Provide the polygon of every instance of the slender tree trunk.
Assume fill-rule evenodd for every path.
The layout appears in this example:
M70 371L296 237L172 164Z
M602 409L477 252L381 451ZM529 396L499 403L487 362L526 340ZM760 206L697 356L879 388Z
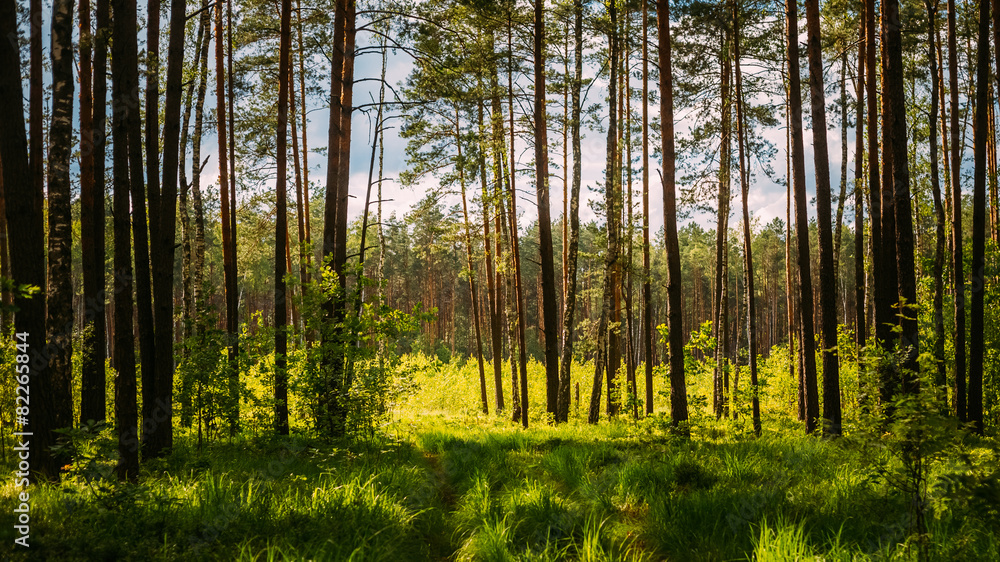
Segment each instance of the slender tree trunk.
M545 32L543 0L534 0L534 74L535 176L538 207L538 221L542 284L542 330L544 337L546 380L547 412L556 417L557 411L559 376L559 360L558 321L553 248L549 202L548 146L545 101L545 55L544 50ZM485 399L485 382L483 389Z
M476 340L476 354L480 383L481 399L484 415L489 413L486 381L482 350L482 338L480 326L480 315L478 295L475 278L475 269L472 256L472 240L471 227L469 219L465 180L464 162L461 150L461 134L459 109L456 104L455 111L455 123L456 143L458 154L456 166L459 170L463 215L465 230L466 252L470 290L473 312L473 318Z
M305 235L304 191L308 188L303 184L303 172L300 160L300 153L298 139L298 132L294 64L289 64L289 80L290 126L293 149L293 162L295 173L295 187L299 273L299 290L304 291L309 278L308 269L309 257ZM305 326L301 314L297 314L293 302L293 326L305 333ZM378 222L381 224L381 217Z
M52 103L48 165L48 271L46 327L47 349L50 353L47 368L53 407L51 419L54 428L67 428L72 426L72 369L73 293L71 269L72 261L72 231L70 169L73 113L73 0L55 0L52 9L51 41Z
M816 430L819 412L814 345L812 280L810 270L810 256L803 140L798 38L798 16L796 3L792 0L786 3L786 37L789 65L789 82L792 148L793 185L795 195L795 212L798 272L800 297L799 308L800 313L801 347L804 360L803 377L805 401L806 433L812 433ZM817 123L813 128L825 131L825 123L821 126ZM827 220L829 220L829 205L827 207Z
M499 308L496 279L494 275L495 263L492 248L493 241L491 237L489 212L491 199L488 192L486 161L486 155L489 150L488 146L480 146L480 173L482 194L483 234L490 320L491 355L494 378L496 412L504 410L504 404L502 380L502 338L500 318L501 312ZM480 134L483 139L488 138L484 128L484 104L479 102L479 122ZM499 175L495 175L495 181L500 182ZM496 236L499 241L500 232L496 231Z
M682 320L683 316L681 291L682 285L679 248L676 223L676 203L673 88L671 63L670 0L657 0L657 24L659 39L660 76L662 133L664 218L665 242L667 254L667 285L671 396L671 418L675 426L688 420L688 410L686 386L684 369Z
M933 269L934 285L933 309L935 342L934 355L937 364L935 380L936 391L945 412L947 411L947 380L944 351L945 343L943 312L945 232L945 211L942 203L938 162L938 138L935 130L930 132L929 139L931 184L935 210L936 224L934 263ZM931 81L931 110L930 121L931 127L935 127L938 120L939 104L939 85L937 79L938 72L936 54L936 30L937 0L927 0L928 22L928 56Z
M292 79L290 71L291 41L290 27L291 15L291 0L282 0L279 37L279 83L276 148L277 169L276 188L276 209L274 261L275 273L274 301L275 311L275 383L274 390L276 431L280 435L288 435L289 429L288 410L287 339L287 301L285 276L286 272L286 251L288 240L287 209L287 142L289 91ZM221 8L219 18L221 22Z
M847 195L848 137L847 133L848 113L847 93L846 84L848 59L846 48L841 54L840 64L841 68L840 80L841 138L841 167L840 188L837 206L833 245L834 245L833 262L835 270L835 284L839 284L840 274L840 262L844 208ZM846 309L846 299L843 307Z
M42 0L29 0L29 55L30 59L29 76L29 162L31 173L31 180L36 193L44 193L44 176L43 127L44 115L43 104L44 100L43 89L43 56L42 45L43 25ZM43 213L44 199L37 199L35 203L34 212Z
M120 460L117 470L119 478L135 481L138 477L139 452L134 337L132 329L133 324L132 283L132 262L129 231L129 190L131 181L129 170L129 123L124 112L116 110L113 115L114 239L115 296L114 313L114 324L119 328L114 331L115 362L118 375L115 380L116 423ZM120 100L127 95L126 86L129 72L126 58L120 55L112 58L113 82L114 86L113 99ZM118 25L127 25L127 17L115 18L115 36L120 36ZM116 41L114 45L121 53L125 48L126 41Z
M721 132L719 182L716 235L716 259L714 329L717 342L716 357L716 366L713 378L713 407L717 419L721 419L727 400L726 394L729 373L728 364L729 344L728 337L728 225L730 210L731 184L731 127L732 121L731 86L732 64L729 55L729 46L730 32L722 33L721 80Z
M732 5L736 99L738 142L743 211L744 251L744 262L747 308L748 354L751 382L752 421L755 435L759 437L761 433L761 427L757 373L757 335L755 303L754 274L752 251L752 239L748 204L749 180L745 150L747 143L745 112L743 106L743 101L738 0L733 0ZM734 397L736 384L734 382Z
M893 144L897 137L893 133L893 106L888 74L889 57L887 49L888 30L887 7L883 2L882 7L881 27L882 39L881 45L882 109L882 132L881 231L883 247L882 254L883 265L881 278L883 282L876 296L881 295L881 306L885 320L878 323L884 335L878 339L883 343L884 350L894 350L897 343L899 320L899 295L897 251L894 244L896 233L896 210L894 196L893 161L895 154ZM892 410L890 404L897 394L900 386L898 366L891 363L884 368L881 378L882 402L887 405L885 412L887 418L891 418Z
M165 104L164 108L163 153L163 175L162 190L156 203L156 212L151 218L156 225L155 248L155 258L153 262L153 289L156 307L154 313L156 353L156 384L158 416L160 421L151 433L150 453L155 457L165 453L173 446L172 399L174 382L173 327L173 274L176 226L177 181L179 156L180 112L181 104L186 0L172 0L171 9Z
M518 364L520 377L521 409L521 422L524 427L528 428L528 397L526 363L525 318L526 312L522 282L517 217L515 180L516 176L516 154L515 147L513 71L512 13L508 12L508 86L510 148L510 180L508 193L509 201L509 211L510 233L514 271L514 284L517 307Z
M228 344L228 358L229 398L232 405L229 422L231 434L237 430L239 418L238 369L237 363L238 351L238 323L237 260L235 252L234 207L234 192L230 189L229 162L225 85L223 36L222 5L217 3L214 10L215 15L216 116L218 125L218 147L220 195L222 208L223 260L226 301L226 328ZM279 264L284 260L278 259Z
M36 179L33 159L29 165L28 139L25 133L20 57L16 41L0 41L0 98L7 101L6 111L0 112L0 159L3 177L11 272L16 283L45 286L45 263L38 258L45 253L42 207L43 192ZM29 446L34 479L58 479L60 460L48 448L57 442L53 430L58 428L63 415L53 379L44 364L45 338L45 295L37 295L33 298L24 298L22 294L15 293L14 303L18 310L14 318L14 334L24 334L23 338L15 337L17 343L24 343L31 358L28 371L29 380L37 398L33 405L27 427L21 424L21 430L27 429L33 433ZM17 7L14 0L0 0L0 37L17 37ZM36 25L40 44L40 8L32 21L33 41ZM32 111L30 126L34 129L35 115Z
M649 99L648 12L648 0L644 0L642 17L643 39L642 57L643 61L642 141L643 229L643 274L642 278L644 375L645 379L645 412L648 416L653 413L653 311L650 267L649 204L649 118L648 113Z
M115 380L115 423L120 461L116 469L119 479L137 481L139 473L139 452L134 337L133 331L132 262L129 226L129 189L130 183L128 145L128 131L122 111L114 111L112 116L113 162L114 293L114 354L117 373ZM124 95L124 60L116 55L112 60L113 84L113 99L121 99ZM124 42L115 41L113 46L119 53ZM115 18L115 24L124 23Z
M951 131L951 163L950 167L952 196L952 222L954 294L955 333L954 338L955 359L955 410L960 422L967 422L966 361L965 281L963 256L962 201L960 178L962 156L959 132L958 69L956 30L956 9L955 0L948 0L948 54Z
M990 62L989 39L989 4L982 0L979 7L979 31L977 49L976 82L976 103L974 137L974 176L971 274L972 278L971 316L969 351L968 408L967 416L975 431L981 435L984 431L983 408L984 319L985 275L986 203L986 147L988 130L986 121L989 101L987 92L989 81Z
M135 5L113 0L112 5L114 15L112 70L114 77L113 107L124 128L127 151L129 185L131 194L132 224L134 243L136 299L140 349L142 382L142 415L143 419L142 450L144 457L156 456L155 436L161 422L154 421L155 417L162 420L163 410L158 404L155 356L155 328L153 320L149 234L146 210L147 201L143 171L142 138L139 111ZM150 191L149 203L152 210L154 194ZM122 65L115 70L116 60Z
M104 110L106 90L103 86L104 75L96 78L103 83L100 88L93 87L92 62L94 53L101 58L100 51L106 48L104 40L95 44L91 26L91 5L89 0L81 0L79 7L80 37L80 131L81 247L84 288L85 324L81 371L81 398L80 421L92 420L104 421L106 417L105 368L106 335L105 330L105 279L104 238L105 234L103 177L100 182L101 191L97 191L98 182L94 172L98 145L104 144ZM95 126L95 113L100 117L100 129ZM6 236L6 229L0 229L0 236ZM6 255L6 248L0 248L0 253ZM102 107L95 111L95 103Z
M900 341L906 353L902 366L902 391L908 393L917 392L919 388L918 365L919 338L916 305L917 305L914 254L914 243L909 170L908 166L907 137L901 35L898 0L883 0L883 19L886 23L886 35L885 44L887 59L883 61L886 86L884 96L892 106L890 118L891 127L892 169L898 292L900 301Z
M582 108L581 95L583 59L583 36L582 27L583 11L582 0L574 0L574 74L571 89L572 118L571 116L573 163L573 180L570 197L569 218L569 243L566 268L567 272L565 309L563 317L563 342L559 388L559 399L557 421L568 421L574 329L578 282L577 278L579 246L579 210L582 173L581 139L580 130Z
M855 222L854 227L855 259L855 337L858 373L861 368L862 355L861 350L865 347L867 336L864 296L865 277L864 264L864 213L863 209L864 193L864 132L865 104L864 100L865 88L866 56L867 42L865 38L865 17L863 13L860 18L859 47L857 63L858 69L856 113L856 127L854 189ZM862 401L864 401L864 389L860 389ZM862 10L868 9L863 2Z
M159 53L160 31L160 0L149 0L147 8L147 30L145 101L145 135L144 142L145 148L146 182L149 193L160 194L159 118Z
M345 0L338 0L334 16L334 32L331 65L330 113L329 124L326 198L324 209L324 229L322 249L323 260L335 258L338 230L337 226L341 156L339 148L342 131L341 117L342 111L342 96L344 89L344 45L346 29L346 10L343 4ZM326 375L326 380L320 397L317 424L323 432L333 435L340 433L336 417L342 390L334 364L337 360L335 352L324 353L324 367L334 372ZM334 321L337 308L337 296L325 300L324 308L327 321ZM324 343L336 346L341 345L332 334L324 333ZM331 263L333 274L337 273L335 265Z
M305 81L306 70L305 65L303 30L301 0L296 0L298 44L299 48L299 91L301 98L302 152L303 183L304 187L303 194L305 225L305 238L307 246L311 246L311 234L309 196L309 176L307 130L308 117ZM307 253L307 263L311 263L312 251Z
M820 20L818 0L807 0L806 4L808 37L807 48L809 64L811 111L813 126L813 148L816 182L816 199L819 252L820 300L823 341L823 401L824 435L839 435L841 431L841 418L838 345L837 334L837 274L830 221L831 201L826 119L825 92L823 76L822 48L820 42Z

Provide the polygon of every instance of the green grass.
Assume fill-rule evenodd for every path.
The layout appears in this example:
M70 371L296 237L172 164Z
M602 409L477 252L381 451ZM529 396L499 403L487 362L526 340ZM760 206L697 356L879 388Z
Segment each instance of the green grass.
M145 464L138 486L76 480L31 488L31 550L14 548L12 525L0 526L0 560L233 560L262 562L285 560L598 560L919 560L923 545L931 560L1000 560L1000 524L989 510L991 483L975 470L996 465L999 453L995 438L966 438L952 459L936 463L929 486L928 536L913 535L911 498L892 483L898 461L878 439L863 439L860 433L832 441L802 435L800 425L781 414L764 418L764 435L754 439L742 422L717 421L697 411L690 439L670 434L668 420L658 416L638 422L623 418L591 426L576 416L558 428L544 424L542 370L532 366L532 428L525 430L501 417L477 413L478 381L474 363L426 368L417 379L421 389L399 408L396 419L375 439L330 443L307 437L248 437L208 442L199 450L194 435L179 433L171 456ZM0 488L4 507L15 504L12 477ZM590 371L577 367L582 381Z

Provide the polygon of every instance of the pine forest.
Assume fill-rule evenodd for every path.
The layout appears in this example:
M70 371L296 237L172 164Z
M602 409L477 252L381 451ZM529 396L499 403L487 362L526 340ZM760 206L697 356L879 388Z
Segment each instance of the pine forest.
M0 518L0 557L6 560L267 561L285 560L878 561L1000 561L1000 0L0 0L0 232Z

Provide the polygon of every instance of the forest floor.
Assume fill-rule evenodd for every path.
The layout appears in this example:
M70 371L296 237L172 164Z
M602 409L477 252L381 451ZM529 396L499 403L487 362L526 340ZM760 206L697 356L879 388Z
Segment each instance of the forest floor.
M12 524L0 526L0 560L226 560L255 561L292 560L813 560L1000 560L1000 448L995 437L958 436L941 447L927 440L919 494L913 494L911 466L897 441L855 430L836 440L804 436L799 423L786 416L765 417L763 436L754 438L744 422L700 417L687 438L671 433L669 419L658 414L636 422L625 416L593 426L580 421L577 411L569 423L554 427L540 422L525 430L505 419L460 411L430 412L409 402L374 436L334 444L303 435L224 438L198 444L196 433L180 431L171 455L145 463L139 485L124 485L99 477L111 466L97 439L62 484L32 487L30 549L15 546ZM13 522L14 490L11 476L0 494ZM14 471L9 457L2 470Z

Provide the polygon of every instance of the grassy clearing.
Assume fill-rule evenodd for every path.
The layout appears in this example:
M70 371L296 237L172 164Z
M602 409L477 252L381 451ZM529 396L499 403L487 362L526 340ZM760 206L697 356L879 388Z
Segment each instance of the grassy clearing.
M898 484L899 462L891 448L857 433L832 442L801 435L799 425L784 417L765 418L763 437L754 439L741 424L698 417L690 440L669 434L667 419L657 416L636 423L623 419L590 426L576 418L558 428L536 423L526 431L496 416L475 414L475 392L468 401L461 392L478 384L474 365L415 370L419 388L379 436L347 443L328 443L301 436L284 439L261 437L209 443L199 450L192 435L181 435L170 458L148 463L139 486L79 479L32 489L30 551L13 547L12 525L0 527L0 558L18 560L487 560L918 560L923 551L932 560L1000 560L1000 523L996 515L1000 487L984 476L999 460L995 438L968 438L956 444L953 455L935 463L928 486L928 535L914 534L914 503ZM1 487L5 505L14 506L12 478ZM533 401L542 399L541 371L534 373ZM444 400L447 390L462 398ZM541 419L541 402L531 406Z

